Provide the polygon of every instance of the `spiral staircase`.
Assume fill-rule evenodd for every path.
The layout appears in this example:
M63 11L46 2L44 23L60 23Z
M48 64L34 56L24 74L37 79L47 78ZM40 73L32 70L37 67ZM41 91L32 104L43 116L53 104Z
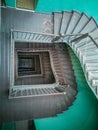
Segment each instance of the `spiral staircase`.
M69 11L65 11L61 12L53 12L52 17L53 15L53 32L51 33L47 33L29 32L23 31L23 32L20 30L12 30L12 32L14 35L14 39L19 39L23 40L39 42L47 43L63 43L63 42L69 45L72 49L79 59L85 75L87 81L91 89L97 98L98 98L98 34L98 26L96 22L93 17L90 17L90 18L84 13L80 13L76 11L68 12ZM21 36L23 37L20 37Z
M22 102L25 103L25 98L30 98L30 99L29 103L33 101L33 105L30 106L35 112L32 117L32 110L30 115L24 115L24 113L25 112L21 112L21 115L15 115L15 119L14 118L13 116L9 119L7 118L6 120L21 120L28 118L30 119L33 118L38 118L57 115L58 113L62 113L63 111L68 109L68 107L72 105L74 100L76 99L77 89L76 85L76 81L72 64L70 58L68 50L68 46L70 46L75 54L78 58L80 61L87 82L97 99L98 99L98 26L96 22L93 17L89 18L85 13L80 13L76 11L68 12L69 11L64 11L62 12L54 12L48 16L48 20L47 22L46 14L42 13L31 12L34 16L34 20L39 22L40 24L39 26L37 22L33 23L31 23L35 25L34 31L27 31L25 28L24 30L20 29L15 29L9 28L12 30L10 31L11 37L11 57L10 62L12 62L11 67L13 67L14 49L13 43L16 41L26 42L33 43L40 45L32 48L36 51L40 51L39 50L43 51L48 50L50 55L50 57L51 67L56 81L54 84L42 85L33 85L33 87L29 86L30 87L23 86L22 88L17 86L10 86L9 91L9 99L12 104L15 100L17 104L17 98L21 99ZM12 71L10 71L10 82L11 82L13 75ZM45 28L39 29L41 28L41 24L43 24ZM3 10L9 10L9 8L3 8ZM41 43L45 44L41 47L40 48ZM13 115L15 114L13 110L12 109L12 114ZM25 106L23 111L27 109ZM52 46L52 49L49 48L49 46ZM42 18L46 20L43 22ZM17 13L17 10L13 10L16 11ZM22 107L21 103L20 106ZM19 23L18 22L17 27ZM32 96L32 101L31 99Z

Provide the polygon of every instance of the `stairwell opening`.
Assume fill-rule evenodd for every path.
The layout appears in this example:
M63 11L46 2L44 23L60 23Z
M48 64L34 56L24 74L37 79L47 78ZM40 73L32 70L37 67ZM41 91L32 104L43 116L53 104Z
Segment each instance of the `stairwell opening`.
M41 65L40 55L37 55L33 53L25 52L19 52L18 55L18 71L17 69L18 73L18 77L24 77L25 76L26 77L31 76L35 76L36 75L37 76L41 74L41 67L40 63Z
M43 44L33 43L21 43L17 42L16 44L15 42L15 47L14 64L14 85L29 85L46 84L50 84L55 83L55 79L51 68L50 57L49 51L48 50L44 51L45 50L41 47L42 45ZM43 46L44 48L44 43Z

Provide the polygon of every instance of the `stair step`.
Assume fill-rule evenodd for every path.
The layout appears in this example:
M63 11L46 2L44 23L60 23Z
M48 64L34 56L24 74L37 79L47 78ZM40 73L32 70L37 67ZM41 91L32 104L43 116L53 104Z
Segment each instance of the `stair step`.
M78 55L80 59L84 56L87 56L85 57L90 56L96 56L98 53L98 49L95 50L90 52L88 51L83 51L85 52L80 51L78 54Z
M54 15L54 34L60 35L59 34L61 26L62 14L61 12L55 12L53 13Z
M91 81L93 79L97 79L98 81L98 71L88 71L88 75L87 73L88 77L88 80Z
M32 95L32 93L31 89L28 89L28 95Z
M85 25L78 33L84 34L90 32L94 31L97 27L97 24L93 18L91 17L87 23L86 25L85 23ZM69 39L72 40L72 39L73 38ZM74 38L76 38L75 36ZM78 24L77 25L78 27ZM78 36L77 35L77 37L78 37Z
M57 54L55 55L52 54L52 58L54 59L55 62L58 58L58 55Z
M51 94L51 92L48 88L44 88L47 92L47 93Z
M62 60L65 60L63 59L70 61L69 56L69 55L64 54L66 53L62 54L64 53L60 54L58 53L59 58ZM64 57L64 55L65 55L65 56Z
M59 92L65 92L65 88L63 86L59 86L54 88Z
M53 88L48 88L51 93L55 93L55 92Z
M89 22L85 25L85 27L79 32L82 33L87 33L92 31L97 28L98 25L97 24L94 19L95 18L90 18Z
M43 93L41 94L45 94L45 92L43 88L40 88L40 91Z
M79 42L78 46L76 43L75 47L76 45L78 50L79 48L81 51L82 47L83 49L87 49L92 47L95 46L95 47L97 46L93 43L94 42L90 40L88 43L88 40L84 40L84 41ZM98 43L98 40L97 41Z
M53 38L52 36L46 35L42 34L44 35L35 33L27 32L14 32L14 39L20 40L31 41L39 41L43 42L41 41L47 42L48 40L50 43Z
M39 88L40 93L43 94L44 94L44 90L43 92L42 88Z
M39 95L41 95L42 94L40 90L41 89L36 88L35 91L36 89L36 94Z
M78 22L76 27L75 28L73 32L73 34L77 34L78 33L82 30L89 20L88 16L87 15L83 13L81 16L81 17Z
M32 89L32 93L33 95L37 95L36 89Z
M92 87L96 95L98 96L98 79L96 80L97 79L93 79L92 82Z
M17 90L17 96L21 96L21 90Z
M88 46L93 43L91 40L92 39L86 38L79 41L75 42L72 43L72 47L76 52L77 48L81 48L86 45L87 46Z
M23 97L24 96L27 96L27 92L25 88L22 92ZM19 96L18 94L17 96Z
M69 71L68 69L65 73L65 74L70 75L74 74L73 68L72 70L70 69Z
M68 79L66 80L70 79L71 81L75 81L75 77L72 77L72 75L65 74L67 73L65 71L64 75L65 79Z
M69 57L68 53L67 55L65 51L64 52L60 51L61 52L57 54L60 56L58 57L63 58L70 60L71 59L68 59ZM67 51L67 50L66 49L66 51Z
M72 88L76 88L76 82L75 81L71 81L67 79L67 84L69 84Z
M66 111L64 110L68 109L68 106L64 99L64 96L62 94L59 99L61 100L59 100L61 103L61 107L62 111Z
M66 104L69 106L72 104L67 94L68 93L64 94L64 99Z
M92 79L92 86L94 87L98 86L98 79Z
M48 94L47 90L44 88L42 88L42 89L44 93L44 94Z
M82 47L86 48L91 45L93 45L93 42L89 41L89 43L87 39L83 41L81 39L81 42L76 42L73 47L76 52L77 49L81 49Z
M83 52L83 50L79 52L78 50L78 55L80 59L81 60L83 56L85 56L88 55L86 56L91 55L89 56L93 55L93 57L95 53L95 56L98 52L97 53L98 50L95 46L94 48L90 48L90 49ZM94 49L95 49L95 50L94 51ZM96 62L97 62L97 61L96 60ZM93 63L93 62L92 61L92 63Z
M98 55L94 55L96 56L83 56L83 64L93 61L92 62L96 61L94 62L96 62L98 58Z
M79 56L79 58L81 61L85 62L86 58L88 60L93 58L93 59L96 59L96 57L98 56L98 54L97 54L98 52L91 52L89 53L89 52L87 53L87 52L85 52L84 53L80 51L78 55ZM93 57L94 57L94 58Z
M83 49L82 48L79 52L79 50L77 47L77 54L79 57L84 56L89 56L87 55L91 56L92 55L93 56L97 54L98 54L98 49L96 47L96 50L94 46L92 46L92 48L86 50L85 48L83 53Z
M60 69L59 70L55 70L55 72L58 76L62 76L62 73Z
M68 92L67 95L71 103L72 104L75 99L75 98L72 94Z
M76 52L79 53L81 51L86 52L84 53L89 52L90 52L90 50L94 49L92 50L96 49L96 45L93 44L93 45L88 46L87 48L85 47L77 48Z
M66 69L64 70L69 69L69 70L73 68L70 68L73 66L71 65L67 66L63 66L63 69Z
M68 27L66 31L66 34L71 34L73 30L76 26L81 16L81 14L79 12L73 11L72 14L70 21L68 25Z
M85 67L89 68L87 67L98 67L98 61L96 64L91 62L92 63L87 63L86 62Z
M72 16L72 12L64 11L63 14L62 18L61 27L60 33L61 35L65 34L67 28L71 17Z
M57 100L56 104L55 102L56 109L56 113L59 113L57 114L62 113L62 111L61 102L59 100L61 99Z
M95 29L95 30L88 34L94 39L97 39L98 37L98 28Z

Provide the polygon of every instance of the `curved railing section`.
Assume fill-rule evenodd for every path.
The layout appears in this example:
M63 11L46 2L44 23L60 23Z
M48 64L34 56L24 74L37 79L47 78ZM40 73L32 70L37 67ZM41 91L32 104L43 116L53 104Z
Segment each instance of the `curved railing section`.
M94 40L91 35L90 33L89 35L82 39L77 38L73 40L68 44L72 49L77 56L80 61L82 67L87 81L91 89L94 93L98 100L98 46L97 42L98 44L98 39Z
M15 40L24 41L34 42L53 43L60 43L66 42L73 50L79 59L85 75L87 81L91 89L94 93L98 100L98 26L94 18L90 17L90 18L84 13L80 13L76 11L68 12L69 11L64 11L62 12L55 12L51 15L53 15L53 33L44 33L32 32L17 30L11 30L13 37Z
M73 70L70 58L68 52L66 44L70 46L79 59L85 75L88 84L98 100L98 25L92 17L90 18L84 13L80 13L76 11L69 12L67 11L59 12L55 12L52 14L47 15L44 13L36 13L31 11L31 14L29 15L30 10L26 16L26 11L22 12L22 16L20 11L17 9L15 10L7 8L2 8L2 15L7 17L3 17L3 21L7 21L7 24L1 24L4 25L4 29L2 29L2 44L5 49L3 54L6 56L8 55L4 61L7 59L8 69L8 76L9 84L3 83L6 80L2 80L2 85L9 85L9 99L17 98L32 97L40 97L38 98L33 98L29 100L29 105L28 100L22 99L18 110L15 106L18 113L21 109L21 115L16 116L14 111L12 111L11 118L9 118L8 110L5 115L1 116L6 116L7 121L11 121L13 119L20 120L23 114L24 119L39 118L49 116L53 116L66 110L71 106L76 97L77 92L77 88ZM14 65L18 63L17 62L17 56L16 56L18 52L39 52L39 50L44 52L47 51L49 53L47 57L45 55L45 59L49 56L48 60L52 63L48 63L52 70L55 79L52 84L45 84L34 86L26 84L19 83L19 87L15 82L15 75L17 79L16 71L17 67ZM14 100L8 102L9 104L5 103L8 109L13 106L14 101L18 101ZM28 104L30 107L30 109L35 111L29 111L29 113L25 115L24 112L28 110ZM18 19L18 15L20 16L18 22L14 21L12 17L13 16ZM1 102L7 102L6 98L1 98L4 100ZM25 43L24 49L20 47ZM4 64L3 70L7 69ZM4 70L3 79L6 74ZM41 108L40 111L34 108ZM50 51L49 48L50 46L53 46ZM18 42L20 46L17 47ZM28 20L32 17L31 21ZM10 34L8 33L11 29ZM41 48L39 45L42 44ZM16 22L17 24L13 23ZM8 51L7 53L4 52ZM28 22L23 22L26 21ZM42 46L42 51L41 49ZM49 68L48 71L49 73Z
M62 12L55 12L54 15L54 34L59 35L60 35L60 37L59 39L54 41L55 42L66 42L72 49L79 59L85 75L87 81L91 89L94 93L98 100L98 25L93 17L88 17L85 13L81 13L76 11L67 12L69 11L64 11Z

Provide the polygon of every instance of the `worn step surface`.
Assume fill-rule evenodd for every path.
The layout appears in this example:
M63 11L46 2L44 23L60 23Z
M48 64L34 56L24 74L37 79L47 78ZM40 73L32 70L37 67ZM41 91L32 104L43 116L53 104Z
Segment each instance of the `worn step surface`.
M79 33L82 29L83 27L84 29L84 25L85 27L88 21L89 21L89 17L84 13L83 14L82 12L81 17L78 22L76 27L74 29L72 33L75 34Z
M62 17L61 27L60 32L61 35L65 34L66 31L71 18L72 14L72 12L64 11L62 13L63 16Z
M53 31L54 29L54 34L59 35L61 26L62 16L62 12L55 12L53 13L54 17L54 28Z
M5 105L5 110L8 106L8 109L12 112L11 114L6 112L4 116L7 116L6 121L11 120L15 119L15 120L27 118L38 118L50 116L55 116L59 113L61 113L65 110L68 109L68 106L72 105L73 102L77 93L76 87L76 83L75 79L74 74L78 72L77 82L81 82L85 83L85 80L82 80L81 75L78 74L81 73L85 72L86 79L89 83L90 88L92 89L97 98L98 98L98 83L97 79L98 73L97 74L98 68L97 69L98 58L97 51L93 52L91 52L98 49L98 38L97 34L98 30L98 27L95 21L92 17L90 18L84 13L79 13L74 11L68 12L69 11L65 11L61 12L55 12L51 15L47 15L43 13L38 13L40 14L34 13L33 16L33 21L30 19L33 26L29 28L31 31L32 27L34 32L28 32L26 26L25 27L22 31L20 30L16 31L12 29L11 31L11 35L12 41L21 41L25 45L24 41L30 43L34 42L35 44L34 46L30 44L28 44L27 50L25 48L25 51L29 50L31 52L33 47L34 51L46 51L48 50L50 55L51 67L56 81L54 86L53 88L51 84L49 87L43 85L41 88L41 86L36 88L28 86L25 87L27 88L19 88L15 86L14 87L10 92L10 96L14 99L8 102L8 99L4 99ZM76 65L71 64L70 57L68 54L66 47L67 43L73 50L75 54L79 58L83 71L81 70L79 66L74 66ZM16 111L21 112L21 115L17 114ZM16 107L17 102L20 107L18 108ZM14 54L13 51L11 49L11 54L15 55ZM19 20L17 25L21 25ZM41 44L45 42L45 46ZM73 58L73 63L78 61L75 61ZM22 98L19 100L14 98ZM5 32L9 32L9 28L8 30ZM88 46L86 42L90 44ZM27 111L29 107L29 112L27 112ZM20 49L22 44L21 42L20 47ZM67 86L66 88L64 85L68 85ZM35 15L37 17L34 19ZM68 88L67 87L70 86L70 89ZM46 44L49 43L49 46ZM15 117L12 116L15 114ZM4 12L8 12L8 10ZM13 47L13 43L11 46ZM53 48L51 46L52 44ZM88 65L91 64L91 66ZM75 71L72 70L75 69ZM37 19L37 24L36 22ZM32 24L27 24L30 25ZM77 34L79 35L74 35ZM47 62L47 57L46 60Z
M73 11L72 14L71 19L70 19L68 27L65 33L67 34L71 34L76 27L79 20L80 20L81 14L79 12Z

